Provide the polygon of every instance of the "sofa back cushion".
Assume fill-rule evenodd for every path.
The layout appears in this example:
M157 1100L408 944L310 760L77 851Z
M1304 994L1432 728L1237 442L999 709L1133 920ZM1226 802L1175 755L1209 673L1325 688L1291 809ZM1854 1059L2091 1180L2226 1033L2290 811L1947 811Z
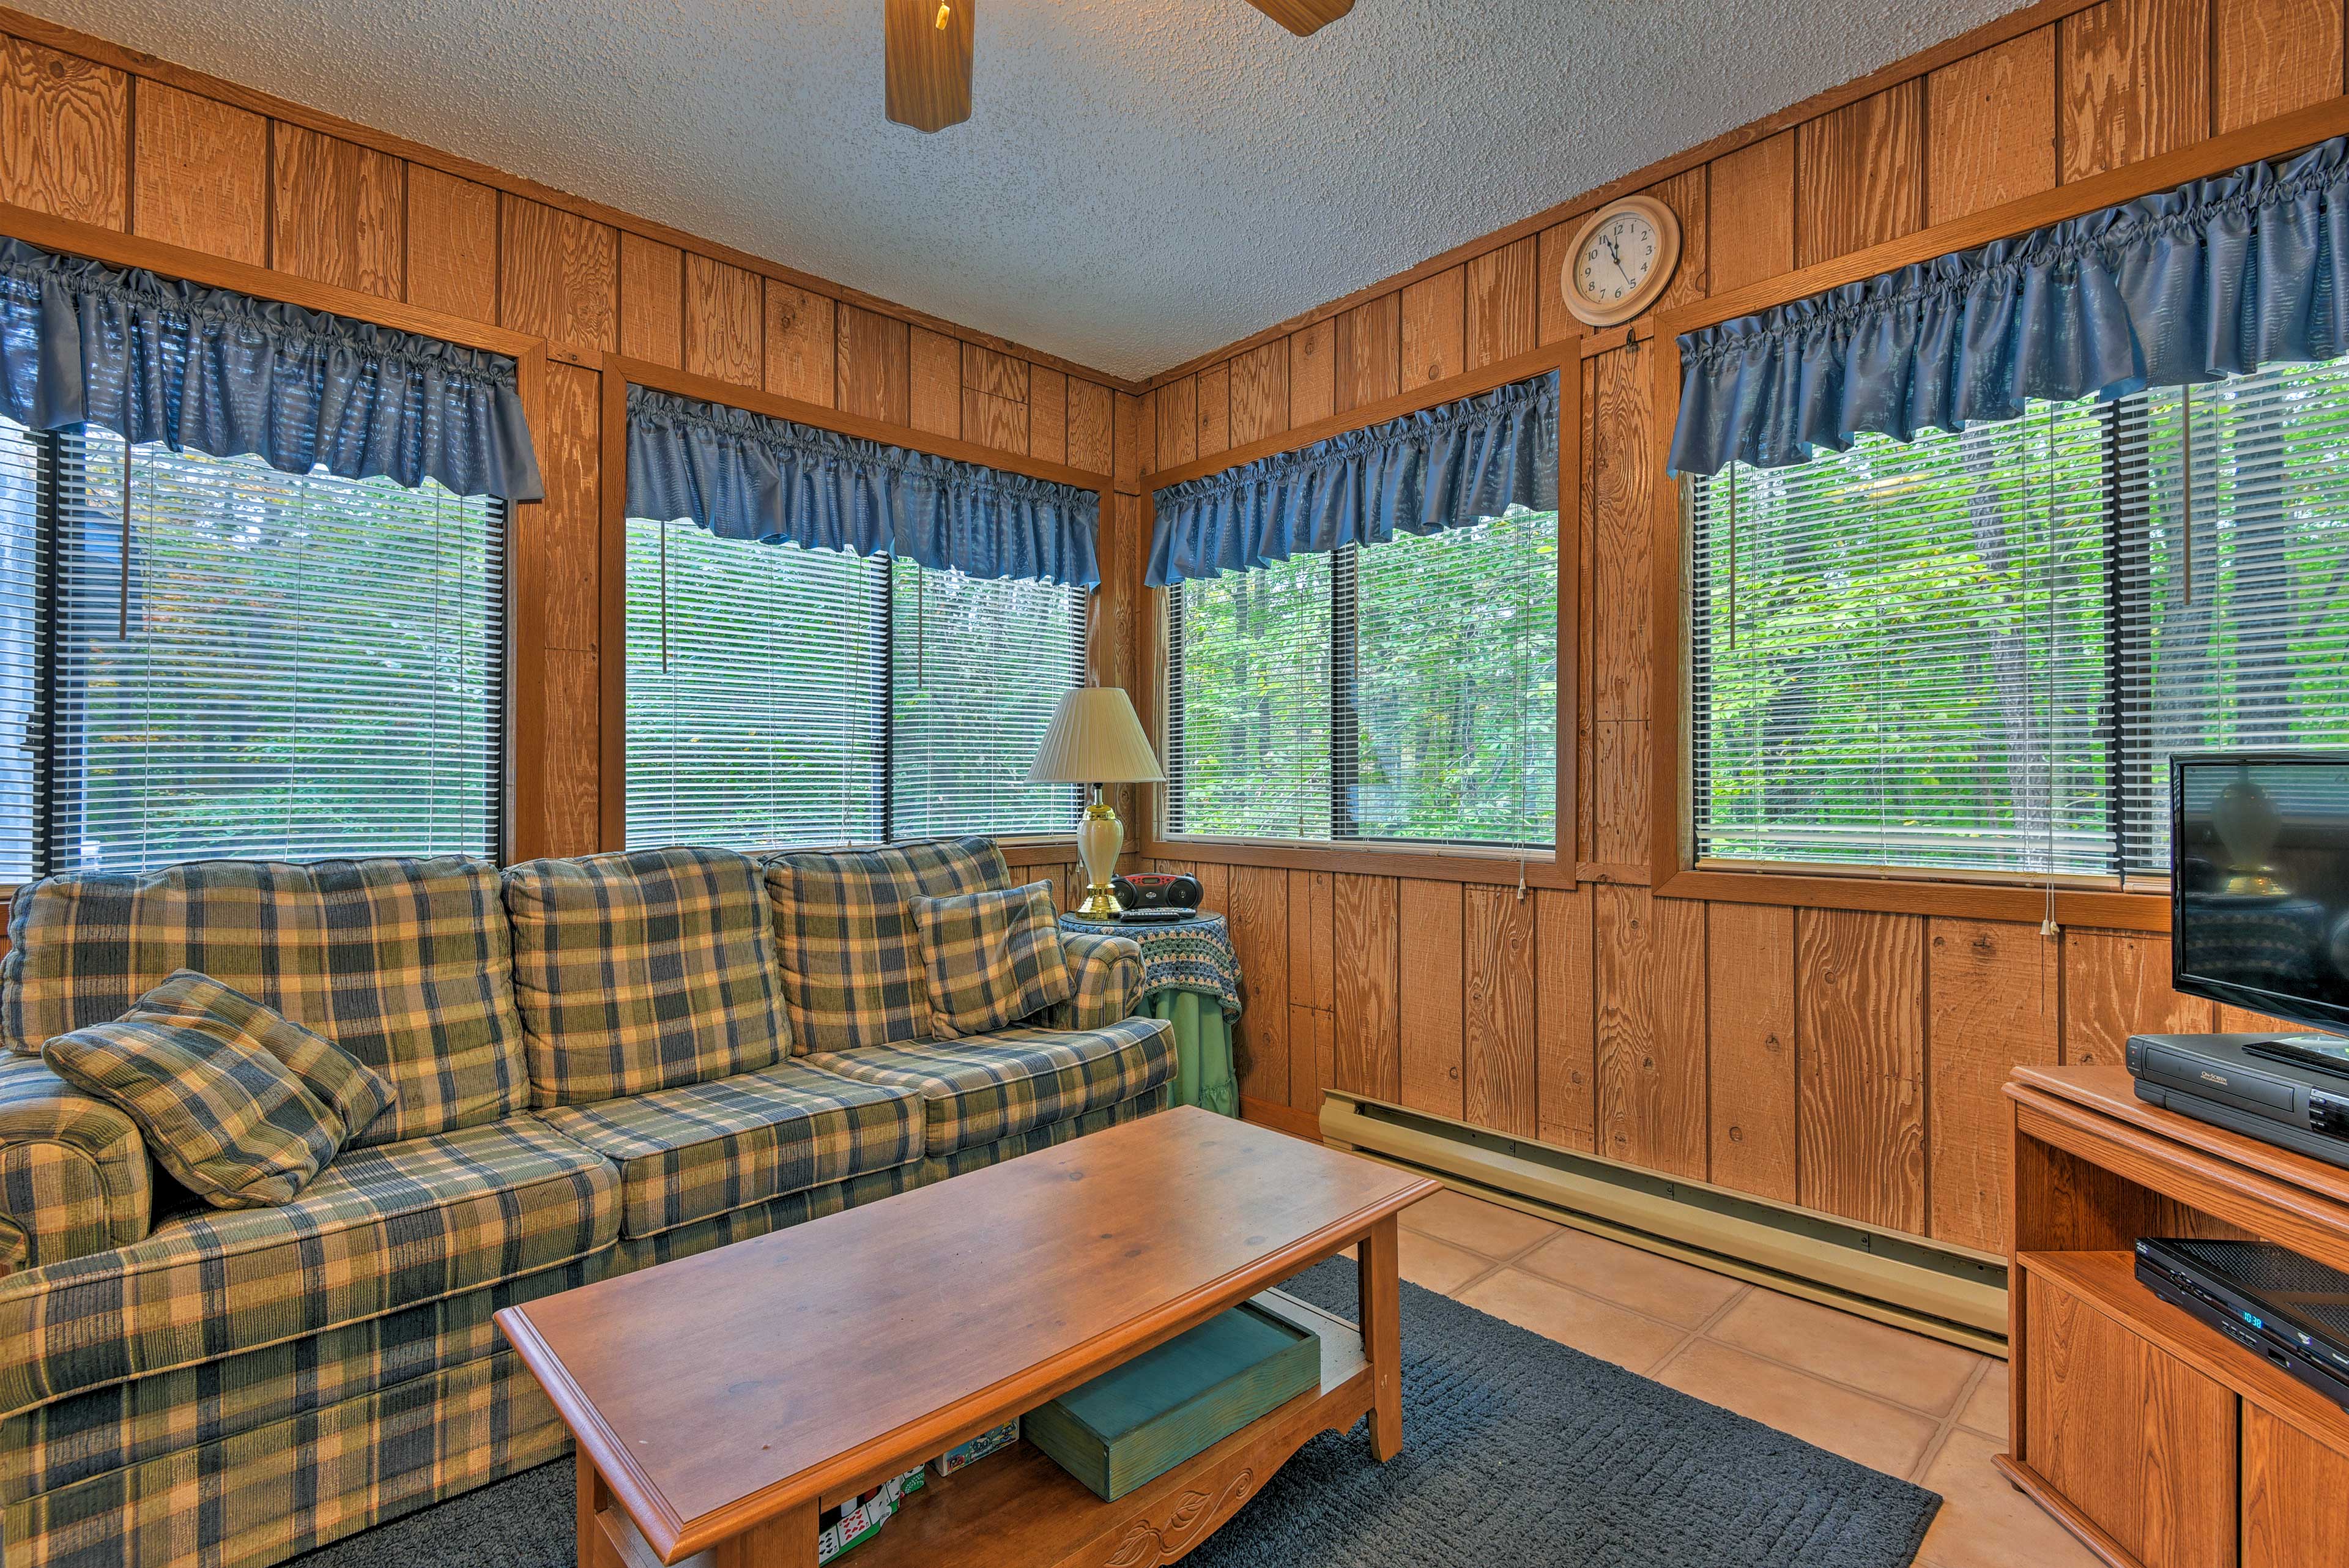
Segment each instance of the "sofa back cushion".
M768 1066L789 1054L790 1034L759 863L728 849L679 846L525 863L507 870L503 889L513 937L515 985L526 1041L533 1104L543 1106L587 1103L723 1077Z
M10 912L10 951L0 961L0 1044L34 1054L51 1038L123 1016L140 997L181 969L200 971L324 1036L390 1082L396 1103L354 1139L356 1146L386 1144L495 1120L528 1106L527 1075L511 979L511 947L494 867L464 857L329 860L307 864L234 860L199 861L149 873L89 873L47 877L18 890Z
M938 898L1013 887L1008 866L992 840L973 836L851 851L786 851L767 858L765 877L794 1037L802 1051L837 1052L923 1038L928 1031L930 1006L920 945L907 903L916 897Z

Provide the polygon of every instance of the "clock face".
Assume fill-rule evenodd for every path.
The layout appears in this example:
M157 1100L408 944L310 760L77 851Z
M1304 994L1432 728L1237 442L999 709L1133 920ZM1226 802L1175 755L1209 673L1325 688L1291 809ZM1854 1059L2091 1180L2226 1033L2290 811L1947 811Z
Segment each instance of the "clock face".
M1603 310L1635 297L1658 266L1661 246L1656 227L1643 213L1624 210L1614 214L1587 235L1582 247L1572 262L1571 285L1587 304Z

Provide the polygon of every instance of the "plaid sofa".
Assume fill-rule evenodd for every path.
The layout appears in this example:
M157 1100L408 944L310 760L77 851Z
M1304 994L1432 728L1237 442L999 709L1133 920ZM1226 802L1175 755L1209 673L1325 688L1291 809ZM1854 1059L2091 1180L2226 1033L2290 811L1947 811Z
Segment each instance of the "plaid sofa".
M18 890L0 974L0 1558L15 1568L269 1564L567 1451L568 1436L494 1329L499 1308L887 1197L1162 1108L1174 1068L1167 1025L1132 1014L1141 981L1138 949L1113 936L1071 939L1072 999L992 1036L928 1041L922 965L902 906L909 897L1016 886L991 842L967 838L872 851L746 856L682 847L494 867L461 858L196 863L150 875L56 877ZM399 1102L286 1205L232 1211L202 1207L159 1172L129 1118L63 1084L37 1058L46 1039L119 1012L181 967L209 972L321 1033L392 1080Z

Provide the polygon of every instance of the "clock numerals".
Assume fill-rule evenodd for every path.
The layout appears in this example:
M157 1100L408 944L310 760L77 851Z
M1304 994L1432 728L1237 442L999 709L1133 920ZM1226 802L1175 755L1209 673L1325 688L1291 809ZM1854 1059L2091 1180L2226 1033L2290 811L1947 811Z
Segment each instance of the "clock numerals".
M1658 296L1677 259L1677 222L1669 210L1646 198L1631 198L1623 206L1600 213L1579 234L1578 244L1564 270L1563 286L1576 313L1597 325L1610 325L1634 315Z

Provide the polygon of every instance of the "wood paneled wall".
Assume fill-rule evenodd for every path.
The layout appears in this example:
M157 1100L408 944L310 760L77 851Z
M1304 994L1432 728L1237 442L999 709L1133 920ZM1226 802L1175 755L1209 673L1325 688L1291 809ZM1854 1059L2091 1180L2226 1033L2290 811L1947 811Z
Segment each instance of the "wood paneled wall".
M2253 1024L2171 992L2166 937L2026 924L1654 898L1649 852L1652 747L1651 666L1651 522L1659 422L1640 347L1587 330L1564 309L1557 275L1576 226L1600 196L1644 188L1681 218L1685 257L1661 309L1754 283L2343 94L2344 16L2342 0L2052 0L1664 168L1444 257L1159 379L1142 402L1144 465L1165 468L1537 346L1584 336L1578 810L1566 830L1584 883L1567 891L1383 877L1245 866L1193 866L1232 921L1254 993L1242 1026L1249 1101L1310 1113L1327 1086L1970 1248L2003 1250L2006 1221L2004 1076L2015 1062L2115 1062L2130 1032Z
M616 352L936 434L1123 476L1124 535L1105 519L1105 562L1124 584L1135 521L1135 397L1112 379L592 205L10 12L0 10L0 201L545 337L551 358L545 410L534 432L548 492L544 504L516 508L512 556L519 635L542 639L544 689L515 692L515 720L543 744L546 784L538 819L512 826L518 853L566 854L605 848L599 808L599 465L597 427L603 355ZM1133 622L1133 597L1115 590L1097 659L1117 674L1129 656L1114 639Z

